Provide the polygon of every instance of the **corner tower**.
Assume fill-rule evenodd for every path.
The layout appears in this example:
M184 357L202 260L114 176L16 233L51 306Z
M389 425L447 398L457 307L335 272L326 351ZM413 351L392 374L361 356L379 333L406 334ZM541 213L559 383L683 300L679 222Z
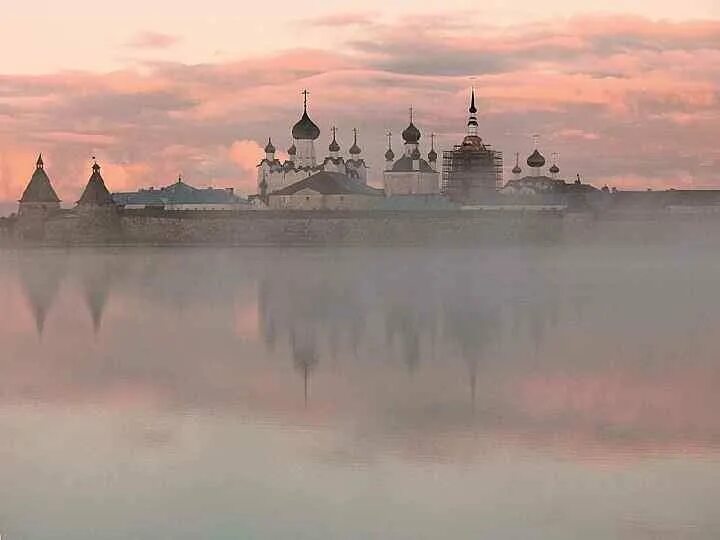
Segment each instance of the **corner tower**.
M36 168L19 202L19 216L27 216L31 215L41 217L52 214L60 209L60 201L45 170L42 155L39 155L36 164Z

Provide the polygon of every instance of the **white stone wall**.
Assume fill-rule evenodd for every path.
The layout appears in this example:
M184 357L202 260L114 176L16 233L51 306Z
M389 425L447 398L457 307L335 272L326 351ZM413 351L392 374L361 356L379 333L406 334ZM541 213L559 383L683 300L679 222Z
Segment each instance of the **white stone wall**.
M436 194L440 193L440 187L439 174L418 171L398 172L386 171L384 174L384 187L386 196L401 195L426 194Z
M325 195L309 190L304 190L292 195L271 195L269 198L269 206L271 209L300 210L364 210L372 208L377 202L378 197L352 194L340 195Z

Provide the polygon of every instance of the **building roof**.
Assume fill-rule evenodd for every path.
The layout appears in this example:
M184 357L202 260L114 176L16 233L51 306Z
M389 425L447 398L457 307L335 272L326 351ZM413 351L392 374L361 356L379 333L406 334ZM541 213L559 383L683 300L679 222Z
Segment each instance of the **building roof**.
M233 189L219 189L209 188L201 189L191 186L180 179L176 183L159 189L142 189L136 192L122 193L115 193L111 196L117 205L133 205L156 206L188 204L231 204L243 201L233 193Z
M53 187L49 178L44 169L44 165L41 154L37 160L36 169L20 200L21 203L59 203L60 201Z
M323 171L308 177L282 189L274 192L270 195L292 195L302 190L309 189L324 195L343 195L347 194L373 196L384 196L384 190L373 188L350 178L346 175L339 173Z
M545 165L546 161L543 155L536 149L535 149L533 153L528 157L527 162L528 166L535 168L539 168Z
M109 192L100 173L100 167L96 162L93 166L93 172L77 205L82 205L105 206L114 204L112 197Z
M308 117L307 108L305 105L303 114L300 120L292 127L292 135L295 140L316 140L320 135L320 130L316 124Z
M413 160L409 157L404 155L394 163L392 169L393 172L409 172L414 171L413 166ZM420 171L423 172L435 173L436 171L431 167L427 161L423 159L419 159L420 165Z
M419 130L411 120L409 125L402 133L402 137L406 144L417 144L421 138L421 134Z

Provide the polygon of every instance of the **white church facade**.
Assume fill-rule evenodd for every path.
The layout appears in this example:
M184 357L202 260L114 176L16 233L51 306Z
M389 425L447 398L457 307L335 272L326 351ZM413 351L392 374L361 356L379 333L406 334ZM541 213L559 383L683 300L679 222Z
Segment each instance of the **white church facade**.
M387 197L402 195L432 195L440 193L440 178L437 167L437 161L438 155L434 147L434 136L431 137L431 149L427 156L427 160L423 159L420 149L421 132L413 123L412 108L410 114L410 124L402 133L404 146L402 155L396 160L392 147L390 134L388 134L388 149L385 155L386 164L383 176L385 193Z
M328 154L320 161L317 156L315 142L320 136L320 129L309 117L307 107L307 91L305 91L303 113L301 119L291 128L293 143L287 151L288 159L282 162L276 157L276 149L270 138L265 148L265 158L259 163L257 179L258 193L267 195L284 189L315 174L323 172L343 174L363 185L367 184L367 166L357 139L357 130L354 130L354 143L349 149L347 158L342 155L341 148L337 140L337 129L332 129L332 139L328 147Z

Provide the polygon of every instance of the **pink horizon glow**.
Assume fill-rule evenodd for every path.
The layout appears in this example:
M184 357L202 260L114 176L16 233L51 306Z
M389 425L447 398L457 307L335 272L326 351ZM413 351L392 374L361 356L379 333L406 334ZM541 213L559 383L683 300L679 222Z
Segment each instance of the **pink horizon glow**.
M464 130L470 77L474 78L480 109L480 132L484 139L506 153L506 180L516 151L523 156L532 149L531 133L539 133L544 154L559 153L562 173L569 179L580 173L589 183L632 189L678 187L695 188L720 187L716 172L720 165L720 20L702 11L695 20L645 18L636 14L599 15L578 13L552 20L516 20L507 25L473 27L458 10L425 17L379 19L371 13L344 12L320 13L295 23L307 26L309 38L292 37L267 51L220 55L196 61L171 56L198 38L169 32L164 28L134 31L105 52L109 60L115 54L138 54L119 67L45 70L27 74L0 65L0 202L16 201L30 177L37 154L43 152L49 174L62 200L72 203L89 177L89 157L98 155L110 190L118 191L171 184L180 172L191 185L233 187L244 193L255 192L255 167L269 136L280 151L290 146L290 128L299 116L301 88L311 89L310 113L323 132L316 146L319 156L326 154L330 125L339 125L339 144L347 149L353 127L358 127L365 158L371 164L370 182L380 182L387 128L397 134L406 126L408 105L416 107L424 152L429 151L429 134L436 131L441 149L457 143ZM332 36L324 45L317 36ZM402 143L396 134L395 149Z

